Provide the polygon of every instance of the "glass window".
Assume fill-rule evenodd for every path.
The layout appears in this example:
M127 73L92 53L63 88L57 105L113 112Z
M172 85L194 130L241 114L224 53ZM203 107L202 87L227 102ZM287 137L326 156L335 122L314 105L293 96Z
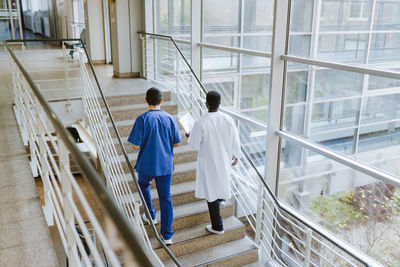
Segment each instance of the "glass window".
M313 1L311 0L292 0L291 3L291 10L295 11L296 10L301 10L301 12L291 12L291 21L290 30L293 32L311 32L312 21L313 17Z
M242 57L242 71L245 72L256 72L254 71L261 72L265 72L269 71L270 63L270 58L255 56L243 54Z
M360 74L343 71L326 69L322 70L317 70L315 76L315 80L314 99L316 100L338 98L356 96L360 96L362 91L363 81L364 75Z
M400 94L391 94L393 95L375 96L369 97L365 99L365 103L363 106L363 108L361 120L361 124L374 123L382 121L387 121L396 119L400 119Z
M274 11L273 5L274 5L272 0L245 0L244 3L244 16L243 20L244 28L244 32L272 32L273 20L273 9Z
M309 57L310 53L310 46L311 36L309 35L296 35L292 34L291 36L290 34L289 50L289 54L299 56L305 57Z
M211 0L202 0L203 15L202 13L203 21L203 34L214 33L238 33L240 30L240 17L239 0L217 0L219 1Z
M202 48L202 62L203 72L238 72L238 66L239 54L215 49Z
M369 57L370 61L394 61L400 59L400 33L373 33L371 40L371 49Z
M224 106L234 106L234 102L235 82L231 81L223 81L226 80L222 77L217 76L213 78L213 80L217 80L217 82L210 83L206 83L204 84L207 91L216 91L220 93L221 95L221 105Z
M372 1L360 0L339 1L333 0L326 1L322 1L321 10L320 27L322 31L329 30L368 30L370 25L370 20L371 12L372 4L371 6Z
M381 89L396 88L396 87L400 88L400 80L391 79L374 76L370 76L368 86L369 90Z
M299 71L301 72L288 72L287 76L285 94L285 104L289 104L303 102L306 100L307 84L308 72L304 71Z
M240 96L240 109L251 109L263 107L266 108L268 104L269 88L269 74L256 74L254 75L243 75L242 78ZM266 112L263 121L266 121L267 115Z
M398 1L386 0L377 0L376 5L374 21L374 29L379 30L385 30L383 29L389 30L400 29L400 2Z
M344 62L365 62L365 51L367 43L367 34L322 34L319 38L318 52L317 57L321 59Z
M156 33L171 35L181 39L190 39L191 9L191 0L156 0L156 9L155 7L156 16L155 17Z
M259 51L266 52L271 52L272 39L272 35L256 35L254 36L243 36L243 43L242 48Z

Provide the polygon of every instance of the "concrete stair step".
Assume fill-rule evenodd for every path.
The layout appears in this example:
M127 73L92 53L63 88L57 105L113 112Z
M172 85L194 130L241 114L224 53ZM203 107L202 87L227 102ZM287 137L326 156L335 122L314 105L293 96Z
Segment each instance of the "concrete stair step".
M173 213L174 213L173 230L178 233L178 232L185 231L183 228L191 227L199 224L209 222L210 218L206 201L203 200L180 205L178 206L174 206ZM225 207L221 209L221 217L224 218L231 216L233 216L234 209L233 204L228 200ZM150 226L146 224L145 227L150 238L155 236ZM158 221L160 221L160 212L158 209L156 215ZM156 226L159 233L160 229L160 222Z
M195 198L195 182L185 182L187 183L182 183L173 185L171 186L171 190L172 202L174 207L180 205L197 201L200 200ZM154 209L158 210L160 209L158 192L156 188L150 189L153 202ZM134 194L133 192L134 198L135 199L140 199L139 193L135 192ZM140 212L143 213L144 209L143 204L140 209ZM129 197L126 201L130 201ZM155 183L155 181L152 182Z
M246 234L244 225L234 216L231 216L224 219L224 227L225 233L222 235L211 234L206 230L206 226L210 222L199 224L177 231L173 236L173 244L168 247L177 257L196 252L200 250L216 246L228 242L244 238L245 234ZM155 238L152 238L151 242L156 253L160 258L162 260L170 259L168 255Z
M256 262L250 263L242 266L245 267L260 267L264 266L264 265L257 261Z
M187 163L175 164L175 170L172 176L172 179L171 183L172 185L177 184L195 181L196 177L196 162L191 162ZM136 192L137 191L130 173L126 173L125 175L132 192ZM155 183L152 183L150 187L151 189L156 188L156 187ZM137 178L137 172L136 174L135 172L136 176Z
M174 148L174 162L175 164L186 163L190 162L197 161L197 150L193 150L189 145L183 145ZM127 162L125 161L125 157L121 154L119 157L121 161L124 172L129 172L129 170ZM128 154L129 160L131 160L131 163L134 168L138 154L137 152L135 153Z
M116 121L133 120L148 110L148 105L146 104L136 104L132 105L116 106L110 107L114 120ZM170 102L165 102L161 105L161 109L168 113L173 115L178 113L178 105L174 103ZM108 114L107 113L104 107L103 110L104 114ZM107 117L107 122L111 121L109 117Z
M109 107L118 106L141 104L146 103L145 100L146 93L144 92L142 93L127 94L119 95L107 96L106 98L107 104L108 102ZM163 92L163 101L166 102L171 101L171 92L166 91L168 92ZM104 107L105 106L101 98L99 98L99 102L102 107Z
M58 90L62 90L66 91L66 80L39 80L34 82L39 86L39 88L44 91L47 90L51 90L53 91ZM78 78L74 77L76 78L69 78L69 88L71 89L75 88L79 88L80 91L81 89L81 81L79 77Z
M65 84L65 79L64 81L60 80L65 78L65 72L64 67L60 68L57 68L53 70L48 69L40 71L34 70L36 71L29 71L30 76L31 76L34 81L41 80L49 80L60 79L58 82L64 82ZM70 67L69 65L69 71L68 76L70 79L73 78L80 78L81 76L80 70L79 67Z
M262 266L262 265L258 263L258 249L254 242L247 237L211 247L192 253L177 258L182 264L184 266L227 266L231 267L242 266L247 266L251 267ZM164 261L165 267L175 266L175 264L170 260Z

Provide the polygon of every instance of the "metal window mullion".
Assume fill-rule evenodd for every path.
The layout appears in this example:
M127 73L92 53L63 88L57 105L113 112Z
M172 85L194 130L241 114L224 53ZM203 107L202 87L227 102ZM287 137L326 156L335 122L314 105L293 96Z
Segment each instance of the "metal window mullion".
M191 62L192 68L196 75L200 77L201 71L201 47L197 45L202 41L202 1L191 1L191 34L190 38L191 44Z
M275 0L274 5L274 21L272 43L272 51L271 66L270 83L269 102L268 104L269 110L268 114L267 145L266 151L268 151L266 158L265 178L275 190L275 194L277 193L278 175L279 172L280 138L274 133L281 129L281 124L283 113L282 107L283 105L283 98L285 74L286 72L285 62L281 60L281 55L287 54L288 38L289 16L289 0Z
M362 115L362 111L364 107L369 83L369 75L364 75L362 92L359 111L357 119L357 127L355 128L354 135L353 154L357 155L358 151L359 140L360 134L360 130ZM367 42L367 45L365 53L365 64L368 65L369 61L371 47L372 33L373 29L375 12L376 8L376 0L373 0L371 11L370 20L369 30Z

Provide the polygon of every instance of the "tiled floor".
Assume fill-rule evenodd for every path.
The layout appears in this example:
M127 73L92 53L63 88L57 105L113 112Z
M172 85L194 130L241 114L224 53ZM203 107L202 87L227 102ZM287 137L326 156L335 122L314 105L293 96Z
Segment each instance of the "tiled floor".
M10 87L10 75L8 68L9 64L0 64L0 169L1 173L0 180L0 266L58 266L58 262L48 228L44 218L39 197L29 165L25 150L21 140L14 114L12 110ZM7 53L2 50L0 53L0 62L8 62Z

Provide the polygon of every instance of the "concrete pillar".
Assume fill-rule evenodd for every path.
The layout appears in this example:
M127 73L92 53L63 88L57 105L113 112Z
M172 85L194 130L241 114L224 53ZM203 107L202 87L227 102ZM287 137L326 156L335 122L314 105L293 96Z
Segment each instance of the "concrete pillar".
M104 20L103 19L103 1L90 1L84 0L85 17L86 37L86 43L88 50L88 52L94 64L104 64L106 59L105 50Z
M144 19L142 5L142 0L119 0L113 1L110 6L111 34L112 58L115 77L140 77L142 72L142 59L141 42L139 34L136 33L142 30L143 20Z

